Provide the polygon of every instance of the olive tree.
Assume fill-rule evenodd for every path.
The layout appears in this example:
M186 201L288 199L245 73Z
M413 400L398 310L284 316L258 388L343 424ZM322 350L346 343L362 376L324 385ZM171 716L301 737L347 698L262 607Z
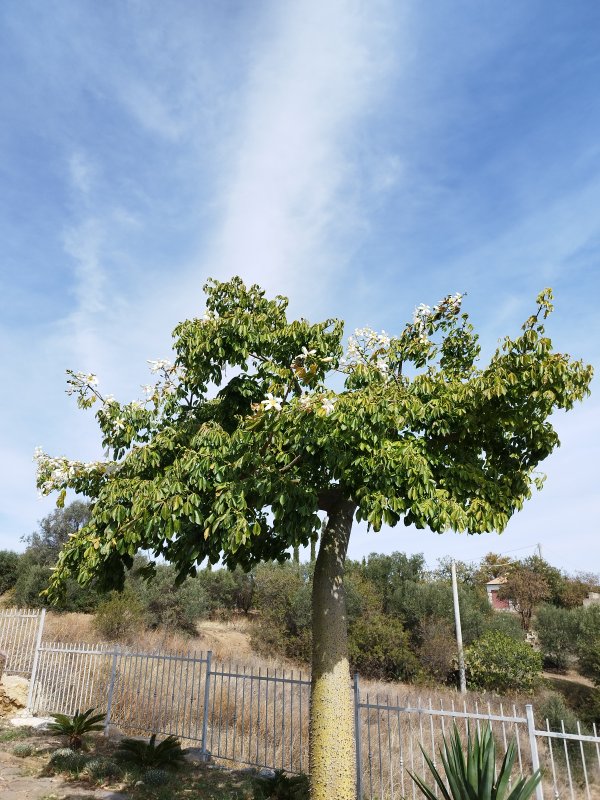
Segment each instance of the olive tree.
M100 393L95 376L69 372L69 388L83 408L98 404L97 418L110 459L85 464L38 453L38 485L42 492L73 490L91 499L91 521L67 542L53 575L49 592L55 597L70 574L84 583L98 577L113 582L141 548L173 563L183 579L205 560L248 569L261 560L286 560L290 548L308 544L321 527L320 511L328 516L315 565L312 601L313 632L310 755L312 798L344 800L355 797L352 698L349 675L343 574L352 522L363 520L374 530L401 522L439 532L450 529L475 533L503 529L540 481L535 468L559 443L549 418L555 408L569 409L587 393L592 368L553 351L543 325L552 308L549 290L539 296L537 312L528 319L517 339L505 338L486 366L478 366L479 344L457 293L432 307L421 305L394 337L364 327L350 337L345 355L342 346L343 324L334 318L316 324L286 318L286 298L267 299L263 290L235 278L227 282L208 281L205 315L182 322L174 331L175 360L150 362L159 382L146 388L146 401L122 404Z

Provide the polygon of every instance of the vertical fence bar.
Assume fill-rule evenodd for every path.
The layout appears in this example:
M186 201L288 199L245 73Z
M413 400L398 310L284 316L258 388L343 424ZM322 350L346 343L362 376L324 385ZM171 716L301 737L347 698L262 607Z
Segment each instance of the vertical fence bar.
M117 660L119 651L119 647L115 647L113 653L111 671L110 681L108 689L107 708L104 730L104 735L108 737L112 706L116 677Z
M31 676L30 681L26 709L28 713L31 713L31 705L33 697L34 688L37 675L42 638L46 613L46 609L43 607L39 620L34 653Z
M532 764L534 772L539 769L540 765L538 752L533 709L532 704L526 704L525 708L526 714L528 732ZM540 781L536 788L536 800L544 800L542 784Z
M204 689L204 703L202 728L201 749L202 755L207 756L206 742L207 738L208 714L208 709L210 698L210 681L211 673L212 651L207 651L206 664L205 684Z
M358 800L362 800L362 751L360 731L360 686L358 680L358 672L354 672L354 737L356 749L356 794Z

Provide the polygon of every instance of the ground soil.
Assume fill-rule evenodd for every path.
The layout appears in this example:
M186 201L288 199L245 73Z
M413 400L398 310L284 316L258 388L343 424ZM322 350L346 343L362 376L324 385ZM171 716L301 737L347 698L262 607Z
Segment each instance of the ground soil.
M4 800L82 800L86 799L105 800L128 800L130 795L101 788L89 788L70 781L61 775L44 775L43 771L48 762L48 752L64 745L64 741L47 733L30 729L12 729L7 719L0 722L0 797ZM35 749L34 754L25 758L16 757L13 752L15 744L30 743ZM13 733L17 738L6 741Z

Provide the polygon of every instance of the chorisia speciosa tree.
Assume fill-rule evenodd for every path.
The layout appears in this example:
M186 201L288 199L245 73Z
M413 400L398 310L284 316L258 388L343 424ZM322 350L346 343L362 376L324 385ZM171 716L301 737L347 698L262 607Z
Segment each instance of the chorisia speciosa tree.
M411 321L394 337L365 328L351 336L344 354L342 322L332 319L312 325L306 320L287 321L285 298L266 299L264 291L235 278L227 282L210 281L206 286L206 314L183 322L174 331L175 362L149 362L159 381L145 388L146 401L121 404L98 390L95 376L69 372L69 390L83 408L98 404L97 418L109 456L105 461L82 463L37 452L39 489L44 493L59 491L59 505L67 487L91 499L91 521L67 542L53 574L49 594L57 595L66 579L116 581L141 548L174 563L183 578L204 561L248 568L260 560L286 558L291 547L308 544L321 525L319 511L327 515L314 572L310 769L313 800L355 798L354 730L346 639L346 615L343 582L344 564L353 520L365 520L373 530L400 522L435 531L500 532L541 480L535 468L559 443L549 418L555 409L569 409L588 392L592 368L552 350L543 322L552 309L549 289L538 297L538 306L516 339L505 338L486 366L478 366L479 345L458 294L446 297L434 307L418 306Z

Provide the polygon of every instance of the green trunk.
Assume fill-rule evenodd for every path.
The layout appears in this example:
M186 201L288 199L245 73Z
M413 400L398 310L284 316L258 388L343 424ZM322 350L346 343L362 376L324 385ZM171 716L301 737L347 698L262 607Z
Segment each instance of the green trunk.
M348 660L346 604L343 583L344 566L355 506L351 501L343 500L330 510L328 525L322 536L314 573L312 602L313 638L310 737L311 800L356 800L353 700Z

